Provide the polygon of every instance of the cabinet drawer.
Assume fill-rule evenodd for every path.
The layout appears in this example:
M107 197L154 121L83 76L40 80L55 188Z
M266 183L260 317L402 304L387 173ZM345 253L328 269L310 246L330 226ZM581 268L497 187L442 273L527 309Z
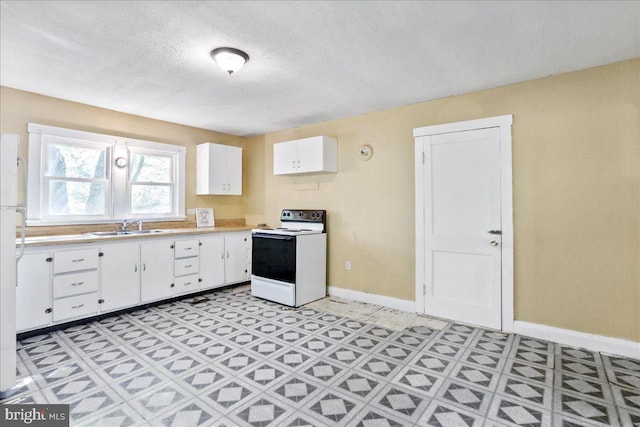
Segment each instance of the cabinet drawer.
M192 257L190 258L186 258L175 260L175 265L174 276L183 276L193 274L197 274L199 271L199 257Z
M187 257L198 256L199 254L199 239L193 239L191 240L186 240L176 241L174 245L175 245L175 259Z
M81 317L88 317L97 314L98 302L97 303L98 297L96 292L80 295L54 300L53 305L53 318L54 322Z
M66 251L54 252L54 274L76 271L94 269L98 268L98 248L87 249L72 251Z
M178 277L175 278L175 285L174 290L175 294L181 294L185 293L194 292L199 289L199 274L193 274L188 276Z
M60 298L90 292L96 292L98 289L98 275L97 270L88 271L54 276L53 281L53 298Z

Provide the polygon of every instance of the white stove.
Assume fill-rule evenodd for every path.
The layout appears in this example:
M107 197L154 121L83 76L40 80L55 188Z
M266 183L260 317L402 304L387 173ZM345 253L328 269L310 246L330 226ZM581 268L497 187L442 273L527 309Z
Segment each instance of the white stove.
M277 228L252 229L252 295L283 304L296 307L326 296L326 210L302 210L284 209L281 214L281 227Z

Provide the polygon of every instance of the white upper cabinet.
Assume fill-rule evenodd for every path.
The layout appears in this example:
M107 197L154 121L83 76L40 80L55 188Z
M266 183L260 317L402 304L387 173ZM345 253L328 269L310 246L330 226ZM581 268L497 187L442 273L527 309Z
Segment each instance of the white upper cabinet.
M317 136L297 140L278 143L274 145L274 175L314 173L326 173L337 172L337 140L326 136Z
M196 193L200 195L242 195L242 148L233 146L211 143L204 143L197 146L197 174Z

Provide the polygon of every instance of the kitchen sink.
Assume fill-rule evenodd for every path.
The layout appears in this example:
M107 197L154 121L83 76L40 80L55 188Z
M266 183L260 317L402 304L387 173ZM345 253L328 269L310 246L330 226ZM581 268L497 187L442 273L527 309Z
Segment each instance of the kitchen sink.
M157 229L149 229L145 230L141 230L121 231L110 231L92 232L84 233L90 235L97 237L101 237L124 236L130 236L151 234L162 233L167 232L167 230Z
M168 231L169 230L157 229L149 229L145 230L136 230L124 232L134 235L147 234L163 233Z

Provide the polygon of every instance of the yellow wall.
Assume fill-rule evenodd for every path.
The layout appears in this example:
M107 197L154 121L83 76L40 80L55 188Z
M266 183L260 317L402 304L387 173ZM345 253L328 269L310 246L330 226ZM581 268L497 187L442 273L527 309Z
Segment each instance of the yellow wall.
M245 212L248 223L278 223L278 214L282 208L324 208L328 210L329 256L328 284L332 286L414 300L414 199L413 128L437 124L512 114L515 248L515 319L640 342L640 60L633 60L552 77L254 137L247 144L246 166L250 173L245 188ZM338 139L339 172L334 174L299 177L273 176L273 143L315 135L328 135ZM358 148L366 142L374 147L374 157L366 163L357 159ZM344 270L346 260L352 260L352 271ZM318 182L318 190L305 189Z
M244 214L242 196L195 196L195 168L196 162L195 145L204 142L215 142L244 147L244 139L240 137L127 114L4 87L0 87L0 131L4 133L12 133L20 135L21 141L20 151L26 159L28 138L27 127L28 122L73 129L185 146L187 147L186 162L186 208L205 207L213 207L216 218L222 219L243 218ZM195 220L195 215L187 215L188 219Z

